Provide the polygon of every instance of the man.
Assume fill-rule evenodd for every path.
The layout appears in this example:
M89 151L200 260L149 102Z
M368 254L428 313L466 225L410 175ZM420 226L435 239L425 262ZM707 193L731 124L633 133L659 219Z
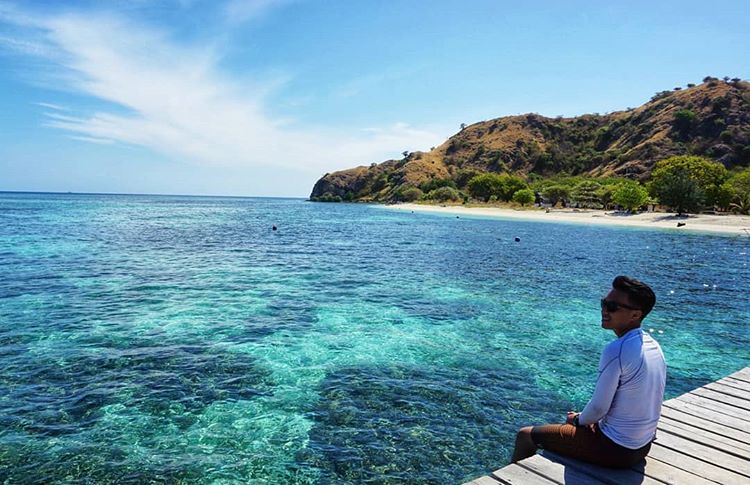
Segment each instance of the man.
M614 331L618 338L604 347L599 364L599 374L593 396L581 413L568 412L566 423L522 428L517 435L512 461L516 462L531 456L540 448L573 458L607 467L626 468L636 464L646 456L654 439L662 404L666 378L666 364L659 344L647 333L640 328L643 320L653 307L656 299L653 290L643 282L624 276L617 276L613 282L611 291L601 301L602 328Z

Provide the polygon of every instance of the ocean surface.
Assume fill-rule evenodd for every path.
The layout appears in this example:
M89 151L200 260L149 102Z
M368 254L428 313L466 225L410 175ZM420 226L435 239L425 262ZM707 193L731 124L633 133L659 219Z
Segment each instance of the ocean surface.
M582 409L593 389L600 350L615 335L600 328L599 302L618 273L640 278L654 286L659 303L643 325L659 340L669 363L667 399L730 373L750 363L750 238L418 214L364 205L312 203L297 199L0 193L0 481L11 483L235 483L458 483L481 475L508 463L516 430L523 425L561 421L567 409Z

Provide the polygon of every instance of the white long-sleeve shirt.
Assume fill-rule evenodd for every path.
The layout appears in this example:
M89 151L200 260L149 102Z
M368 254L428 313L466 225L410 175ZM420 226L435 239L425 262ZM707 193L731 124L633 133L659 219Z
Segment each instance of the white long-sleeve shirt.
M599 375L593 396L579 416L579 425L586 425L598 422L602 432L614 442L627 448L636 449L641 448L654 439L661 410L666 379L666 363L659 344L648 334L637 327L609 344L603 350L599 365Z

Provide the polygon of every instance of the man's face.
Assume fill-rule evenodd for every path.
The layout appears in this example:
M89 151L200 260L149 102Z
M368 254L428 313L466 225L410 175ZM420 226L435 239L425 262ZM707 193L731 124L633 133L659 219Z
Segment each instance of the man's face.
M601 324L602 328L613 330L619 337L631 329L639 326L642 312L632 308L633 306L628 299L627 294L617 289L612 289L604 299L605 303L602 307L601 312L602 320ZM617 310L609 310L616 305Z

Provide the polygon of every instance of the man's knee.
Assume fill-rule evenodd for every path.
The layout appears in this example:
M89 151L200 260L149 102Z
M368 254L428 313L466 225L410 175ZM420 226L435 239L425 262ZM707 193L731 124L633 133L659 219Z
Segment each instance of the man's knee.
M527 427L520 428L517 434L518 437L524 436L530 438L533 427L531 426L525 426Z
M533 426L528 426L519 429L517 433L516 440L519 441L529 443L533 443L532 436L532 432Z

